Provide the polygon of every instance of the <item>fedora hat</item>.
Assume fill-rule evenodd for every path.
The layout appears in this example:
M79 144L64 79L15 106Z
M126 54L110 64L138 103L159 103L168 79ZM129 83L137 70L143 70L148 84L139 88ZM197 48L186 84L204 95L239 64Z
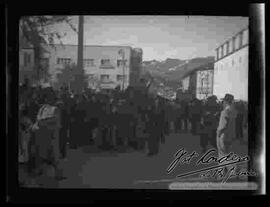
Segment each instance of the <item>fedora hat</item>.
M234 96L231 94L227 94L229 93L225 94L225 96L223 100L224 101L231 103L232 103L233 99L234 101Z

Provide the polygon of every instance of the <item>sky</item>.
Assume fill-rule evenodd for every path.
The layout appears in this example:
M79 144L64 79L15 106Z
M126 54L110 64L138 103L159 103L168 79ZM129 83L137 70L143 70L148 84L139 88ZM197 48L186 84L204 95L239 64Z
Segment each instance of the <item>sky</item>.
M242 29L248 26L248 17L233 17L211 16L84 16L84 45L121 45L130 46L143 49L143 60L164 60L168 58L189 59L199 57L215 56L215 49L217 47ZM61 40L65 44L77 44L78 40L77 35L67 24L59 24L50 29L52 29L67 35ZM78 16L72 16L72 23L77 29L78 25Z

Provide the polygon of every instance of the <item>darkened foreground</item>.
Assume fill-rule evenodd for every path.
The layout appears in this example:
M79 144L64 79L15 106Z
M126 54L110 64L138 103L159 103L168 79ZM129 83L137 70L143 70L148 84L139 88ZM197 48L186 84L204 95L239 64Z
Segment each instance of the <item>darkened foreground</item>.
M184 147L188 146L201 152L205 152L209 143L216 148L216 133L219 122L219 118L222 107L214 97L201 101L196 99L178 102L170 101L158 96L153 96L143 89L130 88L124 93L116 90L109 93L94 93L90 90L80 94L73 94L64 89L55 92L52 88L31 88L23 85L20 89L19 161L21 168L20 174L35 181L44 177L43 184L58 183L64 187L83 186L89 187L93 186L104 186L117 187L117 179L114 174L117 173L124 183L128 183L132 180L148 179L160 179L160 173L154 174L153 171L166 173L166 169L178 147ZM243 102L234 103L235 117L234 140L239 140L237 150L243 153L244 139L244 130L247 126L247 110ZM20 179L21 183L29 186L29 180ZM69 177L74 178L71 185ZM131 169L137 172L129 173ZM46 180L48 175L52 179ZM188 165L183 169L189 169Z

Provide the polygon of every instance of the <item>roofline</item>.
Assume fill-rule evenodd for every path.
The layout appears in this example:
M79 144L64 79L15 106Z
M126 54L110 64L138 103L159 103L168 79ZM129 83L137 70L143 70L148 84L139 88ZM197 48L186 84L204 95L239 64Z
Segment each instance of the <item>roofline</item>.
M125 47L129 48L133 49L132 48L131 46L119 45L84 45L84 47ZM47 44L47 46L74 46L78 47L78 45L74 44Z
M196 68L191 71L190 71L183 76L182 77L181 79L183 79L190 75L191 74L198 71L210 70L214 70L214 63L216 62L212 62L208 63L204 65L200 66ZM207 67L208 65L213 64L213 67L209 69L208 67L207 69L203 67Z
M237 36L237 35L245 30L249 30L249 26L247 26L245 27L233 35L225 41L223 43L219 44L219 46L214 49L216 50L222 46L234 37Z
M246 47L249 47L249 43L246 44L235 50L228 54L227 54L221 58L220 58L214 61L216 62L213 63L216 63L230 56L243 49Z

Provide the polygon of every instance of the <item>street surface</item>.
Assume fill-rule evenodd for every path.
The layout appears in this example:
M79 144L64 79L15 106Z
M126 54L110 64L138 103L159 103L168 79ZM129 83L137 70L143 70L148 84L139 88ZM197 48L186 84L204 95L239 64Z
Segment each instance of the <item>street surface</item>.
M180 164L168 175L166 171L171 162L174 160L174 155L179 149L183 148L191 154L193 150L199 153L199 158L203 155L200 148L199 141L199 136L194 136L189 133L179 133L167 135L165 144L160 144L160 150L158 154L159 155L147 157L147 151L136 151L131 149L126 152L121 153L113 151L101 151L94 146L87 146L76 149L68 149L67 158L66 160L61 160L59 164L59 168L62 175L66 178L57 182L48 176L44 176L37 179L33 182L40 184L44 187L75 188L149 188L168 188L168 184L170 184L176 175L211 166L212 165L200 166L194 166L198 158L194 158L194 161L189 164ZM248 147L247 142L244 144L240 144L238 140L234 141L232 151L237 154L244 156L248 154ZM189 176L181 178L181 182L205 182L206 180L199 177L199 174L194 174ZM245 140L247 140L247 132L245 132Z

